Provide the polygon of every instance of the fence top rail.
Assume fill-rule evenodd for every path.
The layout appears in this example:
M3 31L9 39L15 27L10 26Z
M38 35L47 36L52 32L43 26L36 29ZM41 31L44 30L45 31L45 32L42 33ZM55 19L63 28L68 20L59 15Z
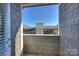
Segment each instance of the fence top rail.
M25 36L59 36L59 34L22 34Z

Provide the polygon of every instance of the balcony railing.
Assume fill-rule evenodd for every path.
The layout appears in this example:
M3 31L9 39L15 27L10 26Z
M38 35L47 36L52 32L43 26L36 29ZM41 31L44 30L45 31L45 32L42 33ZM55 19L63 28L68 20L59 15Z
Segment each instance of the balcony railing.
M23 49L24 55L30 54L37 55L60 55L60 42L59 35L54 34L56 35L52 34L24 34L23 36L24 44L24 48Z

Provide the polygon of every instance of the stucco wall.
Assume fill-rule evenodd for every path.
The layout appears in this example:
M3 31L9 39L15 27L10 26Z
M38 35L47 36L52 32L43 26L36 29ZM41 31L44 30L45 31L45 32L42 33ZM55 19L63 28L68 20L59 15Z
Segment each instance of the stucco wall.
M48 56L53 55L60 55L60 41L59 36L51 36L37 35L23 35L24 45L24 49L23 50L24 54L29 54L30 53L38 55L50 55Z

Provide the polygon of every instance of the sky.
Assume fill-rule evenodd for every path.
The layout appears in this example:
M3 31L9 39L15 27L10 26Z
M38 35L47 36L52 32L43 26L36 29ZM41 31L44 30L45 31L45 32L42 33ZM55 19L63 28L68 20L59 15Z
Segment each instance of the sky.
M58 19L59 21L59 16L58 18L59 13L58 8L60 6L56 5L49 5L47 6L40 6L32 7L24 8L23 11L23 24L30 26L34 26L33 27L37 24L35 23L41 23L39 22L44 23L45 26L50 26L57 25L59 23Z

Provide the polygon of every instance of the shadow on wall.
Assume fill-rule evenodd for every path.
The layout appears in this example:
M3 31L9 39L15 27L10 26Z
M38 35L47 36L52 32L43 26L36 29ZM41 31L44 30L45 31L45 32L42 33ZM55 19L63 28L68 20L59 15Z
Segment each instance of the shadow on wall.
M36 55L51 56L59 56L60 54L60 40L59 36L44 36L36 35L38 36L33 35L35 36L31 35L23 35L23 43L24 41L23 47L24 45L23 50L23 54L25 55L29 54Z

